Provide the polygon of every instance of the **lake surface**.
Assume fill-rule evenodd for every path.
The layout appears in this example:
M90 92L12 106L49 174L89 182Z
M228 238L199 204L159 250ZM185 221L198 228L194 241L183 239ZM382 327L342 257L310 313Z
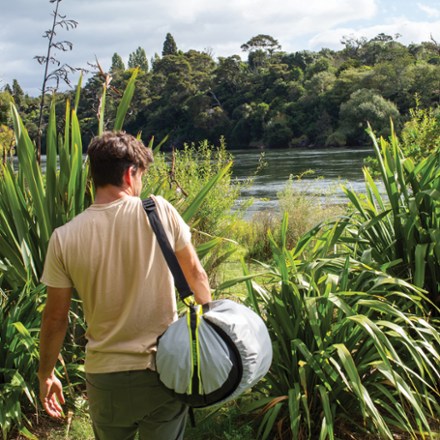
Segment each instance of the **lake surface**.
M361 193L365 192L365 187L362 169L366 157L374 155L372 148L333 148L331 149L297 149L267 150L263 152L266 165L254 178L251 184L244 187L241 196L241 201L251 199L255 201L248 211L246 217L251 217L255 212L267 209L275 210L279 209L277 194L284 189L290 175L294 176L293 185L300 191L311 196L323 197L330 203L344 203L347 199L341 188L343 184ZM254 175L258 168L261 151L255 150L232 150L232 154L234 159L233 174L238 181L242 182ZM294 178L308 171L313 169L313 174L302 175L301 179Z
M340 186L345 185L360 193L365 193L365 187L362 169L366 157L374 155L373 148L361 148L291 149L269 150L255 150L251 149L230 151L234 158L233 175L239 182L244 182L253 177L252 183L245 185L242 190L239 202L252 199L253 203L246 213L246 218L251 218L257 211L279 209L277 194L284 189L290 176L294 176L293 185L299 191L312 197L321 197L328 203L340 204L346 202L346 197ZM258 169L260 159L262 155L266 166L256 173ZM42 156L42 164L44 169L45 156ZM312 169L313 174L302 174ZM301 180L295 177L302 175Z

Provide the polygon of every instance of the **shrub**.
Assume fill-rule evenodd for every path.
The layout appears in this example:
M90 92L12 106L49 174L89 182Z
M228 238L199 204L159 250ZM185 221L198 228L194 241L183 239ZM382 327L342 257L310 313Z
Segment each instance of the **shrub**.
M258 435L263 439L338 439L346 432L364 437L371 435L384 439L392 439L395 432L408 433L411 438L430 436L430 424L440 416L438 400L440 371L440 340L438 329L426 320L420 305L423 295L420 289L347 256L332 254L329 243L334 242L343 228L337 223L320 237L316 237L317 229L304 236L297 247L290 251L286 248L288 220L284 220L279 245L272 238L273 262L267 269L266 280L260 283L247 281L250 302L266 321L273 342L274 357L271 369L265 381L259 384L258 389L266 398L259 396L249 410L260 408L262 418ZM408 309L417 310L418 314L403 310L395 300L403 298L409 304ZM306 245L315 242L313 255L309 258L302 255Z
M27 286L8 295L1 290L0 314L0 423L2 438L7 439L10 431L18 424L21 433L29 438L33 438L23 422L30 424L26 417L25 413L37 410L38 402L36 369L38 360L38 353L37 332L40 326L44 290L41 286L35 290Z
M338 204L332 203L331 198L333 189L326 190L321 194L311 194L306 183L300 190L296 184L300 182L307 174L314 174L311 170L299 176L290 176L284 188L278 195L281 213L286 214L288 219L287 236L287 248L293 248L301 236L318 224L326 220L342 215L345 211L345 207Z
M218 146L210 145L206 140L196 144L185 144L182 150L174 150L172 155L156 152L154 165L147 174L146 180L147 188L152 189L155 194L159 194L172 201L192 227L193 239L200 257L212 284L216 284L219 267L237 248L237 244L232 238L231 230L236 229L236 224L242 216L243 210L235 208L242 184L233 180L232 173L232 156L226 150L226 145L222 137ZM209 192L209 198L207 192L215 186L215 190Z
M305 233L318 224L324 221L329 220L345 213L346 207L340 204L334 204L331 199L332 195L332 189L322 194L311 194L306 185L302 185L301 190L297 184L302 182L305 175L312 174L311 170L299 176L290 176L283 190L277 194L280 208L280 212L264 211L256 213L253 217L241 230L236 239L247 249L246 258L262 261L269 261L272 255L271 246L268 234L270 232L275 237L279 237L281 220L284 214L288 214L287 237L286 247L292 248Z
M227 152L225 141L221 138L218 146L210 145L206 140L195 144L185 144L182 150L174 150L171 156L157 152L155 156L155 163L147 175L147 184L151 185L152 181L168 182L169 187L157 189L155 193L162 193L173 199L182 212L189 205L212 178L220 173L227 167L227 171L223 173L222 177L216 184L216 190L203 200L198 208L197 217L192 219L191 226L199 231L213 235L221 235L239 213L235 212L235 217L232 212L240 191L240 184L233 181L232 172L232 155ZM202 236L197 236L198 241L203 242L207 240ZM166 192L171 188L173 192Z
M404 157L397 138L393 131L389 143L382 138L379 142L374 135L370 132L378 161L381 181L386 192L382 195L369 172L365 170L367 197L361 198L351 190L344 189L354 208L354 213L346 223L346 236L343 242L354 257L377 266L387 265L387 273L404 278L417 286L426 290L431 300L439 306L440 300L440 151L435 152L417 164L410 158ZM438 313L435 307L431 312Z
M268 210L256 213L251 220L243 222L242 228L239 230L237 240L245 249L246 254L245 256L246 260L253 259L260 261L267 261L271 255L271 249L269 241L267 238L270 231L276 235L279 228L279 214Z

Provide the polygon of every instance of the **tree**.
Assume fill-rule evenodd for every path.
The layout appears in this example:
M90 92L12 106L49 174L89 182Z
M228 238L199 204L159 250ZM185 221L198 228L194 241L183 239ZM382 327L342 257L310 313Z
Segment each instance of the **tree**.
M225 88L233 92L238 88L241 84L243 80L243 72L244 68L243 63L238 55L234 55L226 58L220 57L218 60L218 64L215 73L215 81L216 85L221 85Z
M130 68L134 68L138 67L145 72L148 72L149 67L148 62L144 48L138 47L136 50L129 55L128 63L128 67Z
M246 43L241 46L241 50L248 52L252 52L256 50L261 50L271 55L277 50L281 49L280 45L276 39L269 35L260 34L254 37L253 37Z
M293 67L298 67L304 72L308 66L313 63L318 59L318 55L314 52L309 51L305 50L303 51L299 51L295 53L288 57L287 64Z
M287 148L291 139L292 139L293 133L288 124L285 117L281 117L277 115L277 116L269 121L265 130L264 137L264 145L268 148Z
M15 138L14 131L5 125L0 124L0 156L5 164L7 155L12 155L13 150L15 145Z
M366 89L360 89L352 94L349 100L341 105L340 112L340 128L345 135L348 144L355 144L359 145L369 141L369 137L366 133L367 123L369 123L374 131L377 135L386 137L390 135L390 120L392 120L397 127L400 121L400 114L395 104L387 100L375 91Z
M359 53L363 46L367 43L367 39L364 37L360 38L356 38L352 36L343 36L341 42L345 47L342 54L349 58L359 59Z
M257 49L250 52L248 56L248 61L250 69L254 71L259 69L265 67L269 59L268 55L265 51L261 49Z
M121 72L125 71L125 66L123 61L121 57L118 53L114 53L112 57L112 62L110 70L110 73L115 74L113 73L120 72Z
M23 90L16 79L14 79L12 85L12 95L17 106L17 108L20 108L23 102L24 94Z
M312 76L311 79L307 80L304 85L307 92L310 97L322 96L333 89L336 79L335 75L328 71L320 71Z
M166 33L166 37L163 45L162 56L173 55L177 55L177 46L173 37L170 33Z
M12 94L8 91L7 91L5 86L5 91L0 91L0 124L3 124L8 125L10 121L9 120L10 118L9 113L11 98Z

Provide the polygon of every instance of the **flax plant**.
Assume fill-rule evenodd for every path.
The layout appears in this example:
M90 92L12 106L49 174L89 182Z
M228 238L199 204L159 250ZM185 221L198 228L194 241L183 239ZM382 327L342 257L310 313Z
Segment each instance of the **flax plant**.
M367 193L365 197L344 188L352 207L351 214L334 221L318 225L300 238L295 248L287 249L287 216L282 223L280 244L271 237L273 261L257 279L245 271L250 304L266 319L274 347L274 361L266 380L260 387L263 396L250 409L260 408L262 418L259 434L262 438L332 439L355 435L391 439L397 435L413 439L438 437L430 430L440 418L440 338L439 334L440 226L440 177L439 150L417 164L403 155L393 130L389 141L377 140L370 131L380 168L381 178L385 191L381 191L366 169L365 178Z
M387 272L406 279L417 286L426 290L430 299L440 307L440 153L438 149L417 164L410 158L404 157L393 129L389 142L383 139L378 140L370 130L380 170L380 179L386 192L382 193L366 168L364 172L366 188L366 199L362 198L352 190L345 188L345 192L354 208L354 213L347 223L345 242L357 258L387 267ZM436 313L435 307L431 312Z
M274 264L264 266L266 273L258 277L259 283L250 279L246 280L250 302L266 321L273 342L274 358L270 372L258 388L262 395L249 409L260 409L261 422L258 435L263 439L337 439L349 434L366 438L370 435L383 439L392 439L395 434L404 434L413 439L432 438L431 423L440 417L439 397L440 337L436 328L425 319L420 301L424 294L419 288L352 258L348 255L334 254L327 244L336 241L345 227L336 223L317 238L315 229L306 235L294 250L286 249L287 231L287 216L282 227L280 244L271 237ZM403 297L419 314L402 311L397 304ZM303 251L313 242L315 247L312 257L304 257Z

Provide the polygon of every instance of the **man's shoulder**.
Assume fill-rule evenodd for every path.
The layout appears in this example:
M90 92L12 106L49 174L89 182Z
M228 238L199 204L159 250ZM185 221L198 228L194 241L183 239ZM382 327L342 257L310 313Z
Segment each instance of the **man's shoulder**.
M157 204L162 204L169 203L163 196L151 194L150 195L148 198L150 198Z
M66 222L65 224L61 225L54 229L54 232L56 232L59 234L63 235L76 228L81 228L84 223L89 216L89 213L87 209L82 212L78 214L74 217Z

